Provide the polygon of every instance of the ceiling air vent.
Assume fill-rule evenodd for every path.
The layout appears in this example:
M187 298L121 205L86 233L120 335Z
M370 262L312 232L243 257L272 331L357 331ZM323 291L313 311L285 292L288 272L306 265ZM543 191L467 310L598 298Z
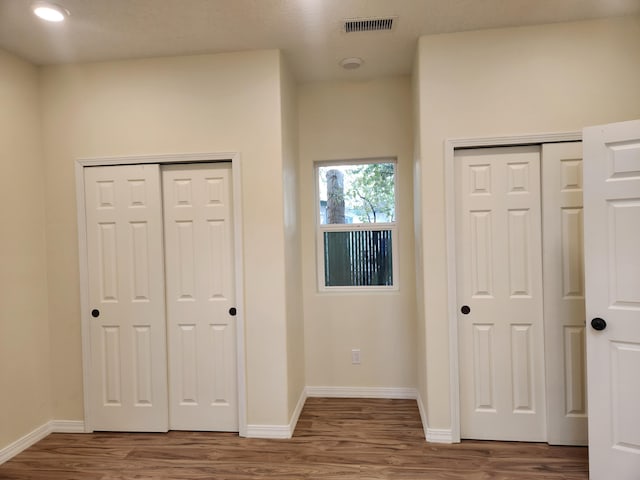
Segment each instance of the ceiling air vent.
M344 31L347 33L376 31L389 31L393 29L394 23L397 17L389 17L385 18L379 17L374 18L358 18L345 20L344 27Z

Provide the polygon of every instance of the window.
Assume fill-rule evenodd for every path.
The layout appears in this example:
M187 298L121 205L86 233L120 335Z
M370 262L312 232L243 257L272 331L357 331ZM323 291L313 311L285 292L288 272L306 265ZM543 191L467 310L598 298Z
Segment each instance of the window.
M397 247L396 204L395 192L396 164L394 159L345 162L320 162L316 164L317 208L318 282L321 290L346 289L392 289L396 287L397 269L394 260Z

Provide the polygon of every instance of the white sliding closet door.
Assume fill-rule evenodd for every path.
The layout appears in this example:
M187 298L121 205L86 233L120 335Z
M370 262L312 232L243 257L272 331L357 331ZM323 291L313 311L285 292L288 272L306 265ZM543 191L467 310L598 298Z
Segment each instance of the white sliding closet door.
M540 195L540 147L505 147L455 151L456 191L457 272L461 434L462 438L529 441L546 441L546 428L543 323Z
M160 176L158 165L113 166L84 168L89 282L91 373L89 389L91 427L96 430L141 431L166 431L168 427L167 402L166 339Z
M167 307L167 323L169 343L170 412L170 429L238 431L234 273L231 164L227 163L167 166L162 168L164 200Z
M584 274L582 142L546 144L542 145L543 195L544 304L548 423L548 443L553 444L582 445L588 444L587 419L586 352Z

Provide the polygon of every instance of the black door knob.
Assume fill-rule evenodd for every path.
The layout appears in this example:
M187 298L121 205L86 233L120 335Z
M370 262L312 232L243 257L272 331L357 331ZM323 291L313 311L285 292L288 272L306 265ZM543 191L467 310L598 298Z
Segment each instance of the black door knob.
M91 312L92 317L96 318L99 317L100 313L101 312L97 309L93 309Z
M467 315L469 314L471 310L469 306L465 305L464 304L461 308L461 313L465 315Z
M231 307L228 312L230 316L235 316L237 312L235 307Z
M591 325L593 329L597 331L601 331L605 329L607 325L605 320L597 317L591 320Z

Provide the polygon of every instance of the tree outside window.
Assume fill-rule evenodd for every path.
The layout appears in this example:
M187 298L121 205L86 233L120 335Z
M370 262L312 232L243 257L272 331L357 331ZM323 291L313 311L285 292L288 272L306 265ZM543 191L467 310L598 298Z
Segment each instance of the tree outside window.
M316 170L319 196L319 242L323 249L323 260L319 267L323 272L321 286L328 287L393 287L393 242L396 230L395 219L395 186L396 166L394 161L383 161L336 164L319 164Z

